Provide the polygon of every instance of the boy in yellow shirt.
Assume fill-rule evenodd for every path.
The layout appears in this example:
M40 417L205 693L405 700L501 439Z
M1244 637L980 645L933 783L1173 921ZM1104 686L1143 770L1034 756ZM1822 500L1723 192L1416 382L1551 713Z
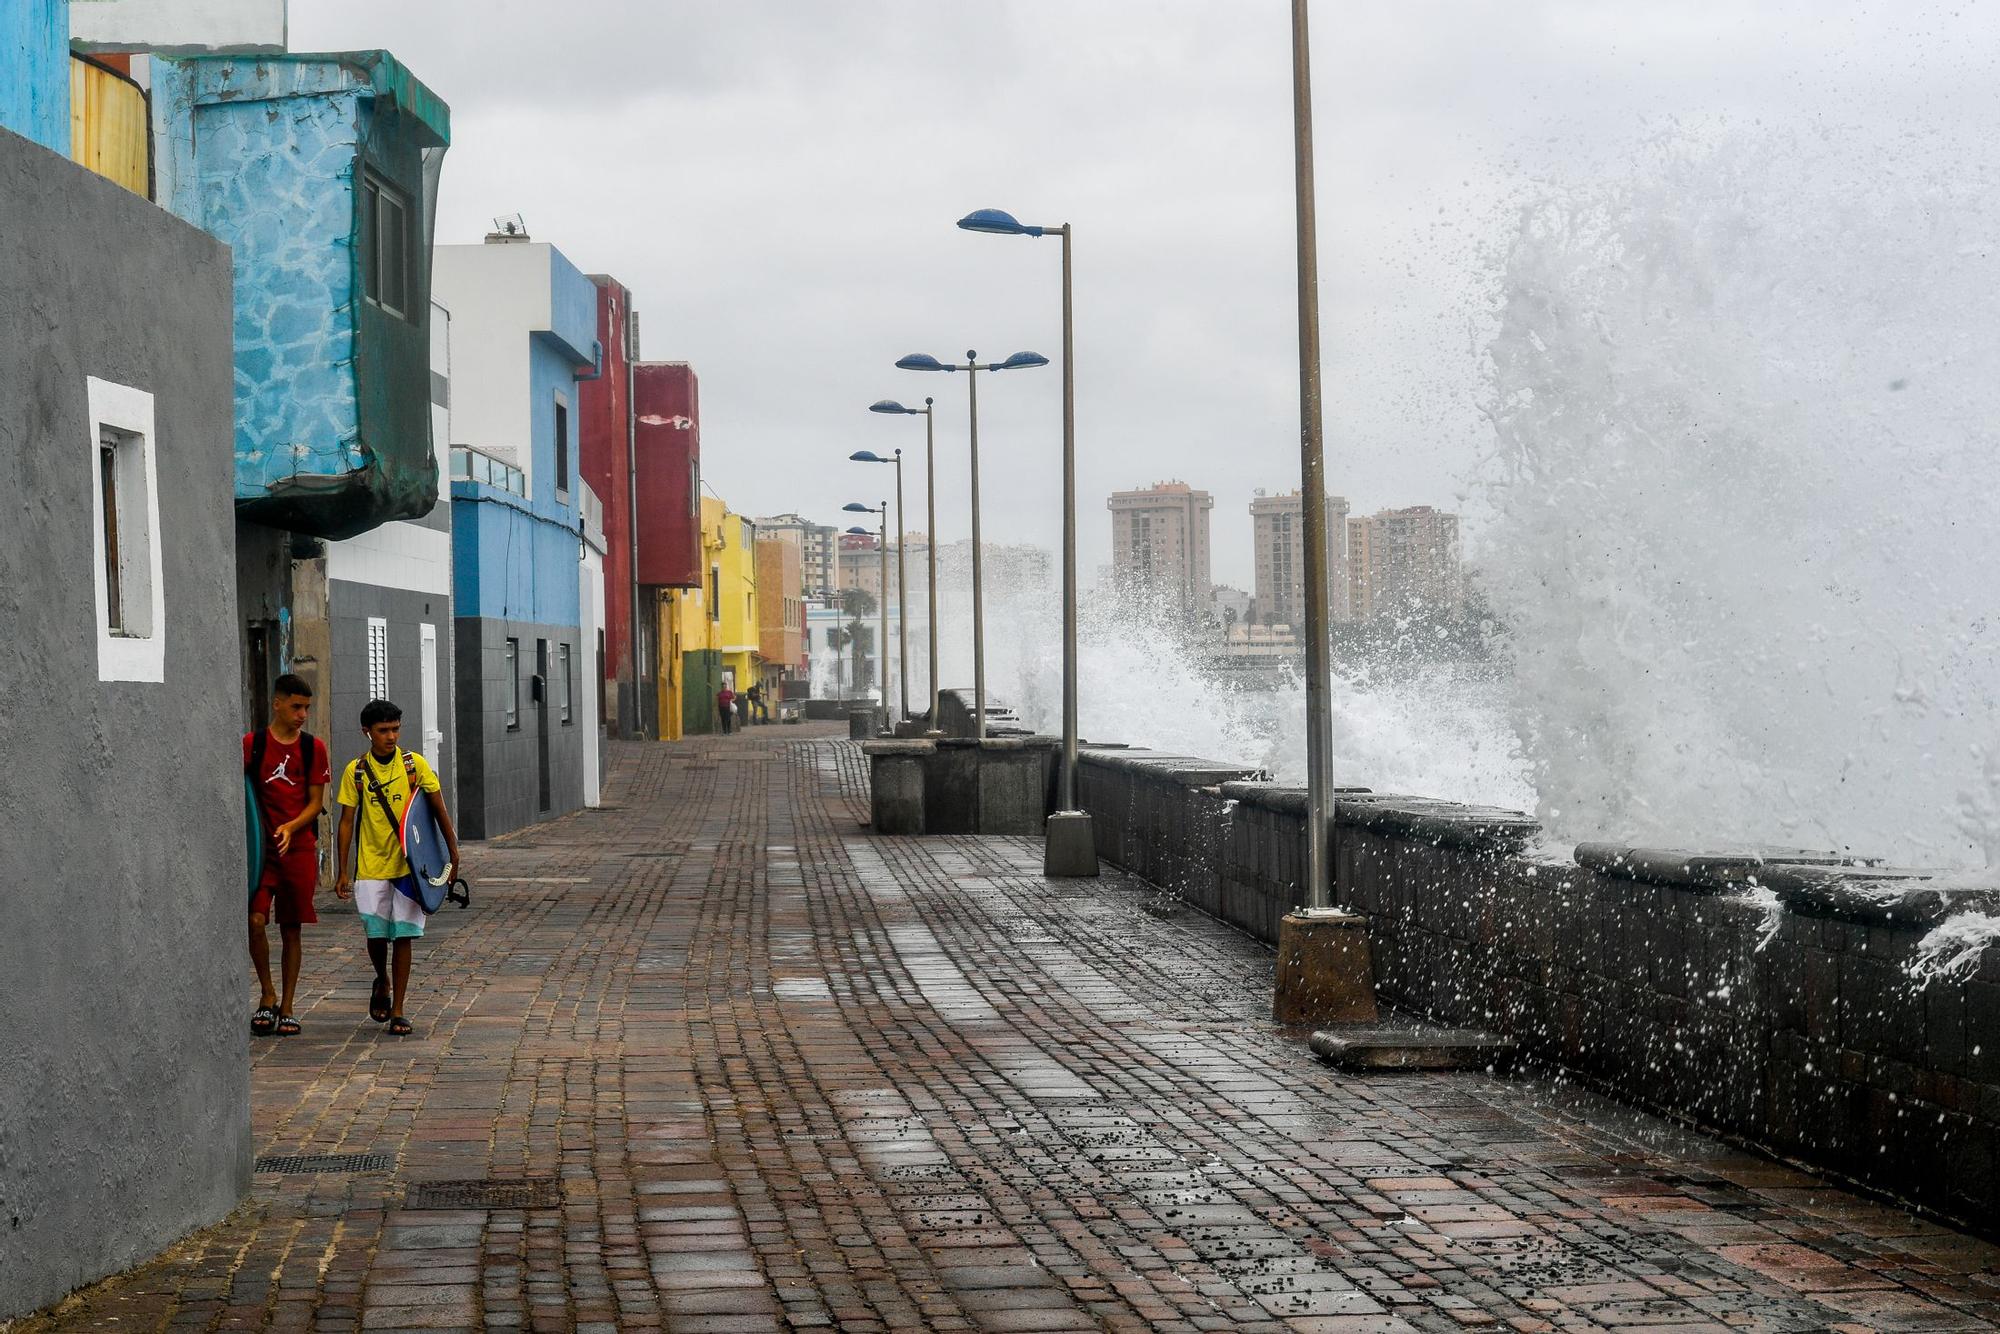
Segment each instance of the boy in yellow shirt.
M403 888L413 873L402 847L401 824L414 785L429 794L454 867L460 863L456 831L443 802L440 782L423 755L399 749L402 710L390 701L377 699L364 706L359 719L370 744L370 752L347 765L336 791L342 809L338 834L339 874L334 893L343 900L353 897L364 924L369 955L376 973L369 1014L376 1022L388 1021L388 1033L401 1037L414 1031L404 1013L413 941L423 934L427 914L412 893ZM357 865L353 855L356 813L360 817L361 843Z

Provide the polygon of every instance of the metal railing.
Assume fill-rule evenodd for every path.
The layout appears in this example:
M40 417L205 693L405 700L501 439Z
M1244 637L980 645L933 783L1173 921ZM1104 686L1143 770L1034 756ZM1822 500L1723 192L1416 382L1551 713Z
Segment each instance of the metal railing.
M452 479L477 482L526 498L525 476L521 469L498 458L470 446L452 446L450 453Z

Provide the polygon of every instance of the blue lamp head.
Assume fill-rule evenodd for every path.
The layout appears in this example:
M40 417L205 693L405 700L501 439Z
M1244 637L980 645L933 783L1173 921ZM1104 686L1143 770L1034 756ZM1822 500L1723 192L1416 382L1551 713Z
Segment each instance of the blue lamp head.
M990 234L1040 236L1045 233L1042 227L1024 225L1006 211L995 209L979 209L958 220L957 226L962 229Z
M957 368L940 363L935 357L928 354L910 354L898 360L895 364L899 369L926 371L949 371Z
M893 414L915 414L921 410L906 407L899 402L892 400L881 400L869 406L869 411L876 413Z
M1039 367L1049 365L1049 359L1035 352L1018 352L1008 357L1005 361L996 364L992 369L1014 369Z
M874 536L869 530L861 527L851 527L845 531L848 535Z
M850 461L858 461L868 463L884 463L893 461L881 457L870 451L864 450L855 452L849 456Z
M857 502L851 502L843 506L844 512L863 513L875 513L873 508ZM854 532L863 530L850 530Z

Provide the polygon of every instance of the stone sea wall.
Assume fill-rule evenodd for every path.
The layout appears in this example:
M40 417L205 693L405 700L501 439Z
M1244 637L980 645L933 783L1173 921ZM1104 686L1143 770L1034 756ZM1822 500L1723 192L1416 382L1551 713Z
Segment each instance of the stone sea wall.
M1519 813L1353 789L1339 796L1334 837L1337 904L1368 915L1376 983L1385 1001L1442 1022L1481 1026L1514 1037L1529 1058L1570 1072L1605 1090L1984 1229L2000 1221L2000 945L1991 945L1950 976L1921 981L1913 971L1925 935L1954 912L2000 912L2000 893L1943 887L1934 876L1808 853L1702 852L1586 844L1561 857L1533 849L1540 827ZM1142 751L1090 748L1079 769L1080 801L1094 815L1099 854L1263 940L1275 942L1279 917L1303 900L1305 796L1242 767Z

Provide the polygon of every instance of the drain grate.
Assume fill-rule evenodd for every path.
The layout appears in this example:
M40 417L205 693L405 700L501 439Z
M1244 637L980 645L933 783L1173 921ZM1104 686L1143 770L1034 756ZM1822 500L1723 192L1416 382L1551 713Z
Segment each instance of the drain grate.
M257 1173L297 1174L350 1173L393 1170L394 1160L392 1155L374 1153L370 1154L350 1154L296 1155L263 1157L256 1160L252 1169Z
M532 1178L451 1180L410 1183L403 1206L408 1210L509 1209L540 1209L561 1207L562 1195L559 1180L550 1177Z

